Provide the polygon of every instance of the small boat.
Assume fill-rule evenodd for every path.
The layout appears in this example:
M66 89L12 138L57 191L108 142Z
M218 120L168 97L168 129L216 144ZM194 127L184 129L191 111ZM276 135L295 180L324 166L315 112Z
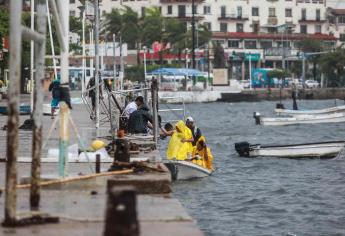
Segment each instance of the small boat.
M312 115L329 114L343 112L345 112L345 105L341 106L338 106L324 109L310 110L298 110L280 109L275 109L275 113L278 115L289 115L293 116L308 115Z
M343 149L345 145L345 141L328 141L330 142L308 143L301 144L281 145L270 145L252 144L245 142L235 143L235 149L240 156L245 157L271 156L274 157L297 158L330 158L334 157Z
M30 106L29 104L24 104L24 103L19 105L19 114L22 115L29 115L31 111ZM0 106L0 114L4 115L8 115L8 110L6 109L8 109L7 105L5 106Z
M332 123L345 122L345 113L332 113L328 114L312 115L302 115L294 117L274 117L270 118L266 117L261 117L260 113L254 111L254 115L255 121L257 125L276 126L288 125L301 124L306 124L327 123Z
M194 163L190 161L175 161L171 160L164 163L170 171L172 176L173 181L174 180L186 180L195 178L199 178L206 177L212 174L213 171L210 170Z

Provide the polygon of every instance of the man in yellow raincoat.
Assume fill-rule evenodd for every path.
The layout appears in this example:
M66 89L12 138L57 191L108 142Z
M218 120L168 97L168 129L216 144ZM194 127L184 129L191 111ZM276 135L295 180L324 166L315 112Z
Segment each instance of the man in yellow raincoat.
M168 148L167 151L167 159L171 160L173 159L180 160L184 160L188 159L191 155L193 150L192 141L193 143L193 138L191 130L186 126L184 121L181 120L177 122L175 126L175 130L169 142Z
M206 140L204 136L201 136L196 143L196 145L193 149L192 158L193 163L194 163L208 169L214 171L212 163L213 162L213 158L212 154L210 150L207 146L206 144Z

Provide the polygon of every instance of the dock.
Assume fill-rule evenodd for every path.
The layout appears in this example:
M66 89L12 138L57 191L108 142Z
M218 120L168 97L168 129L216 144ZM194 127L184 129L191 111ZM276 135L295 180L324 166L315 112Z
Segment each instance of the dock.
M190 217L178 199L174 198L171 191L171 174L159 161L151 164L154 170L158 165L160 171L155 171L121 174L109 176L100 176L90 179L50 185L41 187L40 212L59 218L59 223L40 224L11 228L0 226L0 235L88 235L104 235L108 193L113 187L126 186L132 186L136 189L137 217L139 228L139 235L193 235L198 236L203 234L194 219ZM86 145L90 144L95 131L93 122L82 104L74 104L71 113L81 135L85 141ZM17 190L17 210L18 216L25 216L30 211L29 202L29 188L24 187ZM32 131L19 130L19 157L26 157L31 155ZM88 163L69 163L69 177L76 178L93 174L90 170ZM42 181L56 178L58 171L57 163L42 163L41 167L42 173ZM30 163L17 163L18 184L27 184L27 178L30 174ZM51 138L42 152L42 159L47 153L47 149L58 146L58 127L52 133ZM6 158L6 130L0 130L0 159ZM50 127L54 120L49 116L43 116L43 137L46 137ZM5 162L0 162L0 173L4 173L0 180L0 187L3 188L5 184ZM100 137L109 135L109 124L104 124L100 130ZM0 128L7 124L7 116L0 116ZM4 212L4 192L0 197L0 212ZM101 163L101 173L109 169L109 164ZM77 142L75 135L71 132L70 144ZM161 160L159 152L155 151L149 155L156 155L156 160ZM20 124L30 117L20 116ZM25 95L21 97L21 102L25 102L29 97ZM0 222L4 220L4 215L0 213ZM3 100L0 104L5 104Z

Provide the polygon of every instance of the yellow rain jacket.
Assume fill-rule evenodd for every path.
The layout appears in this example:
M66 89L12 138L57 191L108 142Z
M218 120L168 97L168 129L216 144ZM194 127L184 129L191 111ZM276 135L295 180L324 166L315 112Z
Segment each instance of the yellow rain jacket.
M198 147L199 145L202 140L205 144L206 142L206 140L204 136L201 136L198 140L196 144L193 148L193 150L192 157L194 158L197 156L198 156L202 159L198 160L193 159L193 163L194 163L210 170L214 170L213 167L212 163L213 161L213 156L209 148L207 147L202 148L202 150L198 150Z
M177 122L175 126L176 128L169 142L169 144L167 150L167 159L186 160L189 154L192 154L193 148L192 143L190 142L182 142L182 139L191 139L193 138L191 130L185 125L184 121L180 120L182 121Z

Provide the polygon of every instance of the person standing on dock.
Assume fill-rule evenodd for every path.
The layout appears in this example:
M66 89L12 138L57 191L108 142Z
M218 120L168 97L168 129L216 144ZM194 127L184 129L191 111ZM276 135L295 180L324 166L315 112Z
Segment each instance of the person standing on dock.
M191 130L193 138L194 139L189 141L191 142L193 146L195 146L197 142L202 135L201 131L196 125L195 127L194 120L190 115L188 118L187 116L186 122L186 126Z
M96 85L95 81L95 77L91 77L87 86L87 88L89 91L89 96L91 100L92 110L92 112L90 116L90 119L94 119L95 115L96 103L96 89L95 85ZM100 98L102 98L102 89L101 82L103 81L99 81L99 90Z
M297 101L296 103L297 95L297 88L294 84L292 87L292 92L293 106L293 110L298 110Z
M59 104L61 95L60 80L60 75L56 75L58 76L53 80L49 86L49 90L52 94L51 107L51 118L54 119L54 114L56 109L58 109Z

